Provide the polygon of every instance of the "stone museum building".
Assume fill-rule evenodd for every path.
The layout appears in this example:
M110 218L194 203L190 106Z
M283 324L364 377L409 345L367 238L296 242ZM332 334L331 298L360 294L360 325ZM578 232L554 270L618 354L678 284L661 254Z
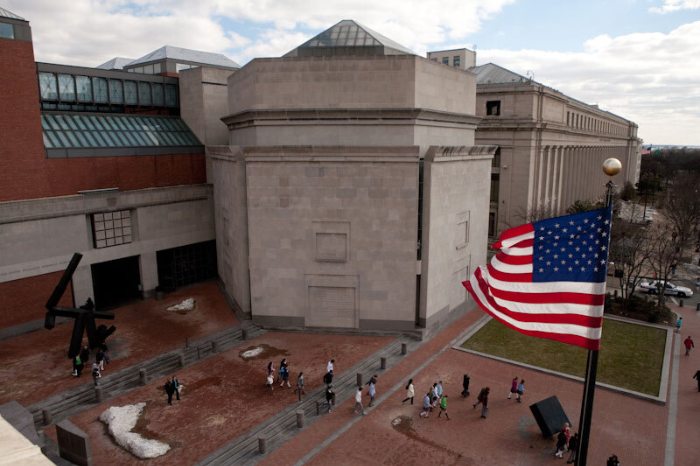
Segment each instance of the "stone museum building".
M637 179L639 158L635 124L492 64L475 67L475 53L466 49L431 53L425 58L354 21L343 20L279 58L256 58L242 68L222 55L166 46L137 59L116 57L95 68L35 62L29 22L0 8L0 93L5 111L0 112L0 280L0 339L42 327L45 303L74 252L84 255L63 300L79 306L91 296L100 310L204 280L217 279L236 312L267 328L316 328L361 331L431 332L471 305L461 282L486 261L488 237L512 224L522 223L517 216L541 205L558 212L577 199L593 199L602 191L601 160L613 155L621 159L627 171L617 177L616 184Z

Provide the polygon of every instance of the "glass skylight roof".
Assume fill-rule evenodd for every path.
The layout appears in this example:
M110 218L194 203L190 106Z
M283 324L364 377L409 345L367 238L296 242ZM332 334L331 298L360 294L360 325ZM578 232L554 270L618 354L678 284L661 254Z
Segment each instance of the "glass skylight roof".
M176 117L145 116L141 115L82 114L43 112L41 117L45 148L50 149L76 149L177 147L197 147L203 145L181 119Z

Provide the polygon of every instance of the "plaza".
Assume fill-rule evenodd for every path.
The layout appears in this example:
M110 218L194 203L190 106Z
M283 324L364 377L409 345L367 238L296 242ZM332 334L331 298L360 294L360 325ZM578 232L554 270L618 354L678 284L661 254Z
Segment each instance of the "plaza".
M171 447L152 464L356 464L360 463L541 464L553 460L554 440L542 437L527 406L555 394L576 429L582 386L579 381L452 348L485 319L461 283L487 261L487 247L505 229L524 222L535 210L560 215L573 201L598 199L605 179L598 166L611 155L622 159L624 171L612 179L620 186L639 180L640 142L635 123L494 64L476 66L476 52L466 49L430 52L424 57L354 20L342 20L279 57L257 58L242 66L223 55L165 45L137 59L115 57L95 67L35 62L30 21L0 8L0 23L13 34L0 37L0 93L11 112L0 112L0 293L7 310L0 315L0 404L20 403L48 458L58 463L64 425L88 438L90 464L133 464L141 461L114 441L98 418L108 407L147 403L132 432ZM680 334L664 339L668 364L660 382L666 399L653 401L602 387L597 390L589 462L599 465L615 452L624 464L695 464L691 362L679 356ZM116 331L107 341L112 359L97 386L88 375L73 378L66 354L73 321L65 317L50 331L44 328L45 305L73 254L83 254L60 305L73 309L93 300L98 311L113 312ZM449 420L419 417L423 394L439 379L449 394ZM352 414L353 394L377 373L379 398L363 418ZM289 359L292 386L265 391L265 366ZM324 414L324 373L328 360L336 360L334 387L338 401L332 413ZM491 414L482 420L470 405L484 385L492 388ZM509 382L515 374L528 381L524 405L506 399ZM176 374L183 387L181 399L168 406L164 383ZM687 331L700 331L693 310L671 307L687 317ZM416 404L402 403L408 379L414 379ZM191 310L171 313L168 308L191 298L197 305ZM304 371L307 395L292 392L298 373ZM463 374L471 375L471 398L460 397Z

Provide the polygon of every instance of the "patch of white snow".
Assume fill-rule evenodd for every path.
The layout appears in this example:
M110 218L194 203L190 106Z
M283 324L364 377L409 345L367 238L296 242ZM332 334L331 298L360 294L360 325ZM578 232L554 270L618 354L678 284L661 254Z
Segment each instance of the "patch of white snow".
M241 354L242 359L243 358L251 358L256 356L263 352L263 348L261 347L257 347L246 351Z
M134 405L128 405L120 407L114 406L106 410L100 415L99 420L107 424L109 433L113 436L116 442L125 449L141 459L154 458L165 454L170 448L170 446L157 440L147 439L138 434L131 431L136 425L138 419L142 413L146 403L142 402Z
M180 303L167 308L166 310L169 311L186 311L193 310L195 307L195 300L192 298L188 298Z

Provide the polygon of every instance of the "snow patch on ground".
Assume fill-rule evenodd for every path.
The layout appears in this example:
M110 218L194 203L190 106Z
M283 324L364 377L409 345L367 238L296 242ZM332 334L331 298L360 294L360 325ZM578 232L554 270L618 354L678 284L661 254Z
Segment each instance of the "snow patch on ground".
M256 356L263 352L263 348L261 347L257 347L246 351L241 354L242 359L243 358L251 358Z
M194 298L189 298L176 305L171 306L166 309L168 311L189 311L194 309L195 307L195 302Z
M125 449L139 458L143 459L154 458L165 454L170 448L170 446L156 440L146 439L139 434L131 431L136 425L138 419L141 415L146 404L145 401L134 405L128 405L120 407L114 406L106 410L100 415L99 420L107 424L109 433L113 436L116 442Z

